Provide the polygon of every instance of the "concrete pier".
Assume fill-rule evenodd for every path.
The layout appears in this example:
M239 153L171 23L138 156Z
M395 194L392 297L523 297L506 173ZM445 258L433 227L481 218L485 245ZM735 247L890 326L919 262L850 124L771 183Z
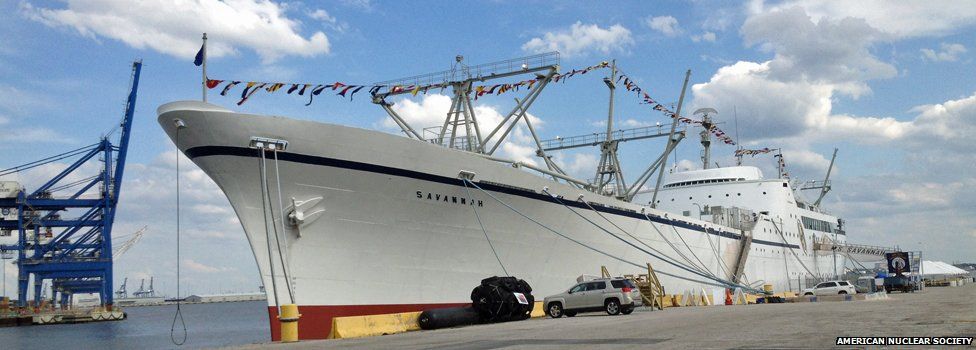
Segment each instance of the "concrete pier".
M311 341L287 344L256 344L236 348L241 349L345 349L358 348L433 349L487 349L510 348L528 349L657 348L724 349L729 348L835 348L836 337L935 336L976 337L976 284L952 288L927 288L924 292L907 294L895 293L888 300L787 303L781 304L669 308L663 311L639 310L629 316L609 316L604 313L583 314L573 318L546 318L507 323L428 331L421 331L367 338Z

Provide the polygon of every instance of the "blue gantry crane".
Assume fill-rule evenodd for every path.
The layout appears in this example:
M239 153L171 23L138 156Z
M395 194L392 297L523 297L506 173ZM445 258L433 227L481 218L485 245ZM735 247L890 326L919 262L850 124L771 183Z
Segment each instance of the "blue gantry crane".
M18 270L18 305L24 308L29 300L33 300L35 309L45 297L41 291L45 281L50 281L51 299L64 304L70 302L70 295L76 293L98 293L102 305L110 309L113 303L113 266L111 233L121 186L131 129L142 62L137 60L132 64L131 87L125 106L124 117L119 126L121 130L119 143L115 146L106 135L98 143L1 171L0 176L21 172L50 163L76 159L72 164L30 193L16 182L0 182L0 235L18 235L16 244L0 245L0 251L15 251ZM78 174L93 167L85 164L96 164L97 174L88 176ZM27 297L33 282L33 299Z

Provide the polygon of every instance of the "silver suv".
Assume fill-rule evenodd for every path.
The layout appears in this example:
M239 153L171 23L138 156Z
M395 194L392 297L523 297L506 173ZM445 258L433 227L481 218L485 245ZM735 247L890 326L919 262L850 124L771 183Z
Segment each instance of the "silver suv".
M632 280L621 278L602 278L579 283L570 288L566 292L546 297L543 304L548 315L553 318L558 318L564 315L571 317L575 316L578 312L605 311L610 315L629 314L638 306L642 305L641 294Z

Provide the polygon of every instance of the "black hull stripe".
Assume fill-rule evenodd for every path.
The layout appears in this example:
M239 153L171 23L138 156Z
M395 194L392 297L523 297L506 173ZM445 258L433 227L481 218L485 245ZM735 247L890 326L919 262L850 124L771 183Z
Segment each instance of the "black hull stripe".
M369 172L408 178L462 187L464 183L458 178L448 177L410 170L352 161L293 153L279 152L278 159L283 161ZM242 147L220 146L201 146L187 149L184 153L191 159L208 156L222 156L261 157L256 149ZM741 234L719 230L659 216L653 215L648 215L651 221L737 240L742 239ZM554 199L543 193L479 182L479 186L486 190L542 201L558 205L562 205ZM637 219L646 220L642 213L601 206L593 206L596 210L605 213ZM798 245L763 240L753 239L753 243L780 247L799 248ZM562 202L568 206L589 210L585 204L578 201L567 200Z

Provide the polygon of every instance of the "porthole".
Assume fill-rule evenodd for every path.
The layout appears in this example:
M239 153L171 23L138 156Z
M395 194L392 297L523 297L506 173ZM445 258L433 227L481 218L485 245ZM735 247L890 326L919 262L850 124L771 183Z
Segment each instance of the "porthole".
M689 200L692 200L693 198L694 197L689 197Z
M766 195L768 193L764 191L763 194L764 195Z
M712 195L708 195L708 198L712 198Z
M741 196L741 193L737 193L737 196Z
M729 197L731 195L727 194L726 193L726 197Z

